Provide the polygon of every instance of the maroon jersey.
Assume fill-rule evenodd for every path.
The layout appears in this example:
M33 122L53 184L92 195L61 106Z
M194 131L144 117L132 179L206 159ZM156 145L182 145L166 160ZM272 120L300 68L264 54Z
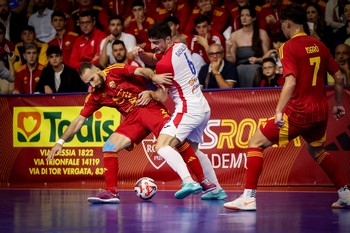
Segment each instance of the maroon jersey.
M283 68L283 78L289 75L293 75L296 79L296 85L291 98L285 109L285 114L294 116L295 118L301 117L298 121L302 124L321 121L327 119L328 111L325 88L325 78L328 71L332 75L339 71L339 67L330 53L328 48L319 40L304 33L298 33L281 47L279 52Z
M62 51L62 59L64 64L69 64L70 59L73 47L75 41L78 36L78 34L74 32L67 32L65 33L64 33L62 38L59 38L56 34L56 37L51 40L48 44L50 45L48 46L56 45L54 46L59 46Z
M104 86L101 90L92 88L91 92L87 97L85 101L84 108L82 109L80 114L85 117L89 117L91 115L97 110L103 106L107 106L109 107L116 108L123 116L127 116L135 107L136 102L138 98L138 94L146 89L145 84L139 77L135 77L134 72L137 67L135 66L131 66L127 64L116 63L106 68L104 71L106 78ZM152 105L152 101L150 104Z

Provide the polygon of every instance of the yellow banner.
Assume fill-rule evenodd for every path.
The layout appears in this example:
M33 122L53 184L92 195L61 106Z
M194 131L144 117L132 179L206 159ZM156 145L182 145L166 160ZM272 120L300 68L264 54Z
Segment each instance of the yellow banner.
M31 106L27 107L13 107L13 147L44 147L53 146L70 124L79 114L82 108L83 107L68 107L58 106L42 107ZM65 143L65 147L101 147L108 138L111 133L119 126L121 117L120 113L114 109L106 107L103 107L97 111L87 119L80 131Z

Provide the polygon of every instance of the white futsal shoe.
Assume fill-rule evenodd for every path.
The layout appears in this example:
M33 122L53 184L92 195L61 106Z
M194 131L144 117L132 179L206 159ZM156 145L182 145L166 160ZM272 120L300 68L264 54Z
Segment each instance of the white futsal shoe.
M254 197L249 197L241 195L241 196L236 199L233 201L224 203L224 205L223 206L228 209L235 210L256 211L256 198Z

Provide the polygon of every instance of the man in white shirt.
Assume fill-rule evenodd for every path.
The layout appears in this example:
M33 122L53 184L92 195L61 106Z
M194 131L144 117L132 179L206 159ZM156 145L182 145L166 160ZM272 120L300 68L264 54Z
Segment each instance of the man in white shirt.
M99 63L102 67L106 67L107 65L112 64L117 62L112 52L112 45L113 41L118 40L119 40L123 41L127 50L128 55L126 56L130 59L134 58L133 57L132 52L133 49L136 45L136 39L133 35L123 32L123 27L124 23L122 17L118 15L114 15L109 18L109 29L111 33L112 34L108 35L104 40L103 39L100 45L100 54Z
M51 23L51 15L53 12L53 10L51 10L47 7L48 5L48 0L35 0L35 6L37 10L37 12L30 16L28 20L28 25L33 26L35 29L36 39L42 42L47 43L51 41L55 36L56 32L54 28Z

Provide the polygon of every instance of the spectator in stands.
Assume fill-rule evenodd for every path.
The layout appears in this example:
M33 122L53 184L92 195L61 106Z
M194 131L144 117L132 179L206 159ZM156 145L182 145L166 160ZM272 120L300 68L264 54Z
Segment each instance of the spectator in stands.
M175 16L167 16L163 21L167 22L169 27L170 27L171 31L171 33L172 37L177 36L181 36L185 38L186 40L186 44L190 44L191 40L191 38L187 35L184 34L180 32L180 20Z
M230 10L230 20L231 32L233 32L241 28L240 13L240 8L251 5L249 0L235 0L236 4Z
M219 44L223 46L225 53L225 40L223 36L221 34L211 30L211 22L209 18L205 15L199 15L194 19L196 33L191 40L190 46L189 49L193 52L197 53L201 56L203 57L204 61L208 64L210 61L207 52L209 48L209 45L214 44L214 43Z
M326 1L320 0L308 0L310 1L305 1L305 3L303 3L303 7L306 9L309 3L312 3L317 4L320 9L322 13L322 14L319 15L325 20L326 5Z
M90 62L94 64L98 64L99 62L100 49L100 45L102 41L105 37L105 33L95 27L95 19L93 16L93 12L89 11L82 11L79 17L79 25L81 29L82 35L78 36L74 43L70 60L69 65L77 70L79 69L81 63Z
M338 30L340 28L345 25L344 12L344 3L348 2L346 1L348 0L328 0L326 6L325 21L326 19L327 25L328 25L332 27L334 32Z
M193 9L191 14L187 22L188 22L185 28L184 33L188 35L194 34L195 33L194 29L195 27L194 20L200 15L205 15L210 19L212 30L218 32L218 33L222 33L228 28L229 24L229 12L225 6L213 6L213 1L211 0L197 0L197 6Z
M46 55L46 51L48 46L48 44L40 42L36 40L35 31L35 30L32 26L26 25L23 29L21 36L22 38L22 42L16 44L15 46L15 50L14 52L16 56L16 61L14 64L15 71L18 71L21 66L26 63L26 60L24 55L25 47L26 44L36 44L38 48L39 58L39 63L42 65L46 66L48 62L47 59Z
M54 45L59 47L62 51L62 55L63 63L65 64L69 64L69 62L73 47L75 41L78 36L78 34L74 32L70 32L66 30L66 19L65 14L61 11L56 10L52 13L51 18L51 23L55 29L56 30L56 34L54 38L49 42L49 46L53 46Z
M273 58L276 64L276 73L282 74L283 70L283 69L280 57L279 56L279 49L287 40L282 31L272 36L272 49L270 49L265 55L264 53L263 59L268 57Z
M153 17L160 9L161 4L161 0L141 0L143 3L145 11L145 15L149 16L153 18ZM126 13L128 13L127 16L124 21L124 26L127 27L128 27L130 22L134 17L134 15L132 11L133 5L134 0L129 0L131 1L126 1ZM181 1L183 0L179 0Z
M42 71L38 84L36 85L35 92L44 93L55 93L78 92L85 92L88 90L88 86L81 80L78 72L74 69L70 67L62 62L62 51L59 47L54 45L55 46L49 46L46 52L48 59L49 63Z
M256 87L274 87L283 86L283 81L282 76L279 72L278 68L274 59L270 57L266 58L264 58L262 62L261 73L258 73L255 77L253 86Z
M333 55L334 51L334 42L333 29L329 26L327 24L322 14L322 11L318 4L312 2L307 4L305 9L306 9L307 18L309 27L310 35L320 40L329 48Z
M123 63L139 67L141 67L141 64L132 59L129 59L127 56L127 50L124 41L120 40L114 40L111 46L112 48L112 54L117 64L118 63Z
M280 0L271 0L262 6L258 16L259 22L259 27L262 29L266 30L271 40L273 34L275 34L281 32L281 26L280 17L282 9L284 9L291 2Z
M14 63L15 58L14 54L10 55L11 54L6 55L8 56L9 68L6 67L3 61L0 60L0 94L7 94L12 93L13 89L11 90L10 86L10 82L12 85L15 77L15 74L13 66L13 61Z
M10 6L8 0L0 0L0 22L4 24L6 28L6 31L5 38L15 44L20 42L21 40L21 32L23 31L23 27L27 24L26 12L25 11L17 13L11 10L10 11Z
M52 40L55 36L56 32L54 27L52 26L51 21L51 15L54 11L48 8L48 0L34 0L35 4L34 7L36 10L36 12L28 18L28 25L33 26L35 30L36 38L38 40L42 42L47 43Z
M236 64L239 78L239 83L240 87L252 87L255 76L261 66L262 59L263 55L267 53L270 46L269 37L266 31L259 28L254 7L246 6L247 7L242 7L240 12L242 28L232 33L230 38L227 42L227 60L228 60Z
M77 32L78 34L82 33L80 25L80 16L84 11L88 11L91 12L94 19L96 28L97 28L102 31L103 31L107 34L109 33L108 28L108 16L107 12L103 7L99 6L93 4L93 0L75 0L78 4L79 8L78 8L71 13L71 16L68 21L68 30L71 31Z
M173 16L179 19L179 27L178 31L183 32L187 23L189 15L191 14L191 9L187 1L167 0L162 0L161 3L162 1L163 8L156 12L155 19L157 21L161 21L165 19L165 18L169 16Z
M124 25L124 21L122 17L118 15L114 15L109 18L109 27L110 35L103 39L100 46L100 52L99 63L101 67L105 67L110 64L112 64L116 62L115 58L112 53L112 45L113 41L118 40L119 40L123 41L125 46L128 53L128 56L131 60L133 56L132 53L133 48L136 46L136 38L132 35L128 33L123 32Z
M151 45L148 39L147 31L154 23L154 19L150 17L149 18L146 14L145 6L143 0L137 0L132 2L132 9L133 17L130 21L129 25L125 28L125 32L129 33L135 36L136 38L137 46L139 46L145 50L147 52L153 51L151 49Z
M75 0L54 0L55 3L53 9L54 10L60 11L64 13L67 19L68 18L69 18L71 14L74 10L75 9L77 4L76 5Z
M44 67L44 65L40 64L38 61L39 47L35 44L27 43L24 47L24 56L27 62L23 65L20 67L18 71L15 71L15 88L13 92L13 94L33 94L37 84L39 81L41 73Z
M202 56L201 56L197 53L191 51L192 60L197 72L206 64ZM187 47L188 45L187 40L185 36L182 34L176 34L172 36L173 43L174 42L182 43L186 44Z
M344 11L345 25L338 29L335 34L335 45L341 44L345 42L350 36L350 2L347 2L344 7Z
M344 76L344 84L346 85L350 85L350 46L346 44L340 44L336 46L335 51L335 59L339 66L343 76ZM327 84L330 85L334 85L334 80L328 73L327 78Z
M237 86L238 78L236 67L234 64L226 60L225 57L223 46L219 44L211 44L209 47L208 52L210 63L203 66L200 70L198 74L198 78L202 89L206 89L215 88L231 88Z
M131 6L130 2L132 1L118 0L102 0L102 6L106 9L109 16L114 15L119 15L124 19L125 19L132 14Z
M0 76L1 80L0 81L0 93L2 94L6 94L11 92L8 91L12 88L11 93L13 89L13 84L10 80L14 79L14 72L10 72L15 69L13 67L13 62L15 61L14 48L15 47L13 43L5 38L6 31L6 27L0 22L0 65L1 63L0 72L2 73ZM9 60L13 57L13 61ZM11 73L13 78L10 78Z

